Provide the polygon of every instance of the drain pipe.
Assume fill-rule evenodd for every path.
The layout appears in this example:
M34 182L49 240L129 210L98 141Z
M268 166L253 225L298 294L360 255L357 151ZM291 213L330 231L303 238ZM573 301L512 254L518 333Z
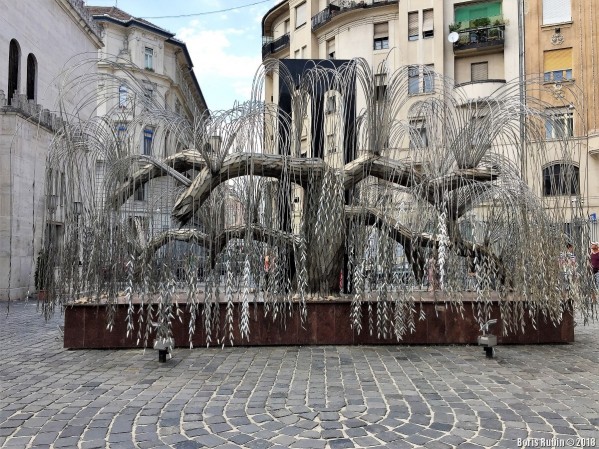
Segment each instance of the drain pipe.
M519 95L521 112L526 103L525 80L526 76L525 69L525 14L524 9L526 0L518 0L518 35L519 57ZM524 182L527 183L527 160L525 148L525 130L523 120L521 115L519 123L520 130L521 172L521 176Z

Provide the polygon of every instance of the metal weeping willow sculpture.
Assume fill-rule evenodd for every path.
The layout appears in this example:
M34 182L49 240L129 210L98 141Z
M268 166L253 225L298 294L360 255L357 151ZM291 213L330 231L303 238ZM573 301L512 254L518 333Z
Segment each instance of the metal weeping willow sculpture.
M90 120L65 115L66 124L53 142L48 161L47 194L56 192L56 174L64 174L64 236L49 235L43 253L47 291L46 313L75 301L104 303L113 311L117 303L128 303L127 330L147 345L149 335L170 339L172 324L186 307L191 315L188 340L202 326L210 343L233 343L235 313L241 337L249 340L250 303L264 303L265 320L281 319L296 312L306 321L310 299L343 297L352 301L350 326L356 331L400 338L415 329L415 321L426 318L419 303L428 283L434 301L444 301L463 313L464 291L474 290L476 319L481 323L489 318L491 302L499 300L505 333L522 331L525 316L540 313L550 323L560 323L564 311L579 307L588 319L595 311L589 299L593 291L583 246L589 232L581 226L573 236L579 261L575 280L566 289L559 260L565 243L562 224L583 216L582 202L571 202L571 196L542 196L543 190L580 194L577 168L585 155L566 137L545 141L546 122L557 128L564 122L546 112L547 105L530 96L523 105L520 90L542 89L542 85L511 83L475 102L461 97L451 82L423 67L405 67L394 73L374 74L364 60L352 60L335 67L307 60L299 78L278 61L266 61L255 78L253 100L222 112L182 115L161 106L164 102L144 97L143 87L132 77L126 80L130 93L127 105ZM115 93L124 80L104 75L87 75L65 84L64 95L83 84L100 82ZM275 76L289 108L262 102L265 78ZM541 180L539 169L555 159L563 163L559 176ZM414 70L432 95L412 96ZM152 148L143 152L146 129L153 130ZM225 322L220 322L219 305L226 302ZM368 315L368 329L362 329L364 309ZM56 209L48 211L48 221L55 220ZM97 102L115 103L114 99L102 97ZM109 318L109 328L120 324Z

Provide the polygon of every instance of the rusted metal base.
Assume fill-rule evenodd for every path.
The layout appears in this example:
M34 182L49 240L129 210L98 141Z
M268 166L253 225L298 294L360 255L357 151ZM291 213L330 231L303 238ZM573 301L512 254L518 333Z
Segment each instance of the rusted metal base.
M299 309L294 310L291 316L279 317L273 322L272 313L265 318L263 303L250 305L250 340L243 340L238 330L240 307L236 304L234 314L234 346L287 345L308 345L453 344L476 344L481 328L474 318L475 302L465 301L463 316L449 304L427 301L421 303L426 315L426 320L418 320L418 316L414 316L415 332L404 334L399 341L395 335L377 335L376 327L370 333L368 305L363 303L361 333L357 332L350 327L350 300L309 302L306 323L301 324ZM106 305L70 305L65 312L64 347L73 349L122 348L134 348L143 346L143 342L137 343L137 325L129 338L126 334L125 320L127 312L127 304L117 305L114 328L111 332L106 329ZM562 322L555 326L538 315L536 330L526 312L524 332L502 336L504 324L501 320L498 302L492 305L491 318L498 318L498 323L494 329L498 344L568 343L574 341L574 320L569 312L564 313ZM174 340L178 346L189 347L189 314L184 312L181 321L174 320L172 326ZM196 324L196 331L192 338L193 347L207 346L207 338L201 318ZM223 327L211 333L210 345L230 344ZM225 322L226 303L220 305L220 319L221 327ZM372 304L373 322L376 322L376 304ZM150 346L154 340L154 334L147 338ZM135 306L136 315L139 306Z

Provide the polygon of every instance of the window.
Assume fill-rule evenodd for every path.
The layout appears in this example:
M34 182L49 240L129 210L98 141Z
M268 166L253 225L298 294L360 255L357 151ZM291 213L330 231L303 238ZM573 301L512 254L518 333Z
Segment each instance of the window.
M289 34L290 30L290 20L288 19L284 21L284 35Z
M326 41L326 58L329 59L335 59L335 38L333 38Z
M408 94L413 95L423 93L430 93L434 91L434 65L430 64L422 67L422 71L420 66L410 66L408 69Z
M143 154L146 155L151 155L152 153L152 145L154 133L154 130L151 128L145 128L143 132Z
M115 127L116 133L116 137L118 142L122 143L125 141L126 137L127 130L127 126L126 124L121 122L116 124L116 129Z
M374 50L389 49L389 35L388 28L389 30L388 22L383 22L385 23L380 23L374 24Z
M572 79L572 48L568 48L564 49L544 51L544 82L560 82Z
M543 168L543 195L546 196L573 195L579 195L579 168L573 164L565 163L556 163Z
M118 106L121 108L126 108L127 104L128 94L127 86L125 84L121 84L119 87L119 97Z
M424 148L428 147L428 143L427 130L426 126L425 121L421 119L411 120L410 123L411 128L410 131L410 137L409 148L411 149Z
M430 64L423 67L423 92L428 93L433 92L434 88L434 64Z
M566 108L556 108L548 111L548 115L545 122L546 136L547 139L557 139L571 137L573 136L573 110Z
M376 101L382 101L385 99L387 86L386 83L386 74L375 74L375 97Z
M137 201L145 201L146 195L146 189L145 191L146 185L144 184L136 189L134 193L134 200Z
M20 57L21 55L20 47L18 43L15 39L11 39L9 46L9 64L8 87L7 96L8 94L8 105L10 105L13 97L18 90L19 86Z
M303 46L301 49L301 57L302 59L306 59L307 53L307 46Z
M488 80L488 62L481 62L477 63L471 63L471 82Z
M36 59L34 55L30 53L27 59L27 100L36 100L37 75L37 63Z
M542 2L543 24L551 24L567 22L571 21L571 0L543 0Z
M408 12L408 40L413 41L418 40L419 32L419 15L418 11Z
M154 55L154 51L153 49L149 47L145 47L144 60L145 65L145 69L150 70L154 70L154 61L153 63Z
M408 69L408 93L411 95L419 93L419 66L410 66Z
M305 24L307 21L307 3L305 2L295 7L296 28L298 28Z
M294 54L294 58L296 59L300 59L300 51L299 49L295 51Z
M422 34L423 38L430 38L434 36L433 17L433 9L423 10L423 25Z
M154 90L152 85L145 84L144 89L144 106L147 107L152 103L153 99Z

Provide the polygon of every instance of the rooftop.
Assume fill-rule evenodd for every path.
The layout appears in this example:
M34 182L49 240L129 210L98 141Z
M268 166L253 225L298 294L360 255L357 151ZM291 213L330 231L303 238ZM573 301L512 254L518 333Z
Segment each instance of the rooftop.
M96 18L100 16L105 16L116 20L128 25L132 22L137 22L155 29L160 32L168 34L171 37L175 35L169 31L154 24L142 18L132 16L132 15L114 6L107 7L103 6L86 6L89 13Z

